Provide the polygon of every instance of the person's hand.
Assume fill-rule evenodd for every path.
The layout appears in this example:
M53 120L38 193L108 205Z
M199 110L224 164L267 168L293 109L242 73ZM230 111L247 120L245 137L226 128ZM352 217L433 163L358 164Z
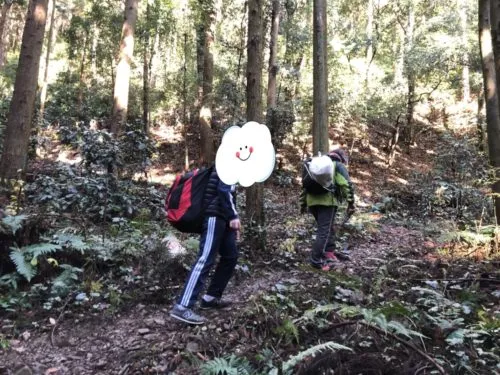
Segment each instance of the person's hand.
M229 224L230 228L234 230L239 231L241 228L241 224L239 218L234 218L236 219L231 220Z
M230 228L236 231L236 238L238 242L240 239L241 223L239 219L237 218L232 220L231 220L229 224Z

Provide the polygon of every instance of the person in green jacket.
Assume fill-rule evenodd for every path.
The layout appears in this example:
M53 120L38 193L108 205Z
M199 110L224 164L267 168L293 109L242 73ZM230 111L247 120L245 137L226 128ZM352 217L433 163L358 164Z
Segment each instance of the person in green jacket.
M328 155L334 163L334 174L332 178L337 194L325 190L325 193L319 194L309 194L303 187L300 197L301 212L304 213L308 210L314 217L317 224L316 238L313 244L310 260L311 265L316 268L328 271L335 267L338 260L335 254L335 235L333 226L339 203L344 200L348 203L347 211L350 216L354 211L354 189L349 176L346 166L348 162L347 156L343 150L338 149L330 152Z

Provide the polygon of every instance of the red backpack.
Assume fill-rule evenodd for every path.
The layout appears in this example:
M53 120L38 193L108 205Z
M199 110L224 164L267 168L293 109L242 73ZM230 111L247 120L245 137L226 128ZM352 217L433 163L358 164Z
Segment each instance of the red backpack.
M211 174L213 172L214 166L208 168L198 169L177 175L175 180L168 192L165 202L165 206L167 221L175 228L182 232L189 233L201 233L203 224L204 214L204 207L203 203L205 191Z

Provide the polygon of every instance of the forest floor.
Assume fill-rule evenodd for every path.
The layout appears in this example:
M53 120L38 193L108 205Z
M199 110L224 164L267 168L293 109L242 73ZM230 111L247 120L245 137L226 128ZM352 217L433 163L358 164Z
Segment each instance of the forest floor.
M228 286L225 297L234 301L232 308L205 313L210 322L201 326L188 326L170 318L168 313L187 273L186 265L173 282L150 284L144 268L137 268L135 281L114 280L125 290L137 289L115 303L92 297L78 304L73 293L50 312L39 309L3 316L0 331L9 342L0 349L0 374L197 374L205 367L209 360L233 354L248 361L257 374L273 373L291 357L321 343L332 342L347 346L350 350L324 351L298 359L292 374L409 374L454 373L500 374L500 368L494 366L498 354L500 278L498 252L488 243L464 241L460 238L444 235L462 231L460 218L451 216L462 208L445 200L439 208L431 198L435 190L435 175L441 173L441 181L453 172L454 145L461 137L434 131L423 134L418 146L399 154L394 167L386 168L384 153L377 146L385 141L374 132L368 142L355 145L350 168L357 195L357 213L344 227L337 228L338 246L350 252L351 260L342 262L335 271L326 273L313 269L306 263L315 229L311 215L300 215L297 200L299 190L296 169L300 162L298 154L285 152L284 168L266 182L266 201L268 249L257 254L245 239L241 244L241 259L235 275ZM150 177L161 183L170 180L173 172L160 157ZM226 359L225 365L238 368L235 357ZM446 161L438 160L446 151L452 154ZM444 172L436 172L438 163L445 164ZM163 155L167 158L169 147L166 143ZM243 193L237 202L244 207Z

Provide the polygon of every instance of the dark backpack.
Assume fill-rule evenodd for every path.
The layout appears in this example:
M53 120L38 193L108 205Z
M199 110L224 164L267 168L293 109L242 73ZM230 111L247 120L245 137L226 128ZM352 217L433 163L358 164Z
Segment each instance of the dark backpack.
M304 161L303 165L302 178L302 186L308 194L317 195L325 194L326 192L330 192L336 194L336 188L333 183L328 189L324 187L316 181L310 172L309 167L310 161L311 163L312 158L309 158Z
M165 206L167 221L175 228L182 232L189 233L201 233L203 224L204 214L204 199L205 191L214 168L213 166L208 168L198 169L177 175L175 180L168 192L165 202Z

